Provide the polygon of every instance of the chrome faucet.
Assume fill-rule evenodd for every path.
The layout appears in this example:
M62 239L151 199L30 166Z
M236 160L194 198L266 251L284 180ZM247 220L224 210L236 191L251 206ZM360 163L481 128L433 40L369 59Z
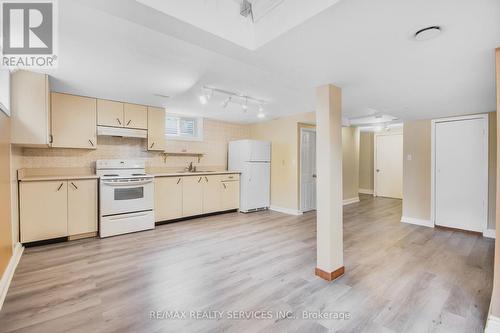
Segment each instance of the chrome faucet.
M186 168L188 172L195 172L196 170L196 166L193 166L193 162L190 162L189 166Z

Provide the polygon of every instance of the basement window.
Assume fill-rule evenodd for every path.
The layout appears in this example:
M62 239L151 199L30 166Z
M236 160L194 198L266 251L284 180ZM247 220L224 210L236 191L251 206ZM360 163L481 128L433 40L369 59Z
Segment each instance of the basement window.
M168 114L166 117L166 125L165 132L167 138L176 140L199 141L203 141L203 118L199 117L194 117L178 115Z

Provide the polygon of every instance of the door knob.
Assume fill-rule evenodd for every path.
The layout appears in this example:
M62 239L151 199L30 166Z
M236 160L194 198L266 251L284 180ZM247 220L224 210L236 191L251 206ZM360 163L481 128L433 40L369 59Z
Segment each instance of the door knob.
M318 175L314 174L313 173L312 178L317 178L317 176Z
M376 172L380 172L380 169L376 169Z

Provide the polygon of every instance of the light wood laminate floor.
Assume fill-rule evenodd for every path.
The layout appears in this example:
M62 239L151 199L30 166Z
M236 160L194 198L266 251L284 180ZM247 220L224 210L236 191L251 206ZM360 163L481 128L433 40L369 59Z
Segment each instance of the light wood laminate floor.
M99 240L93 239L26 249L17 270L0 316L0 332L297 332L482 332L491 296L494 241L472 234L422 227L400 223L402 201L363 196L360 203L344 206L344 253L346 274L334 282L326 282L314 276L316 260L315 213L293 216L272 212L245 214L232 213L159 226L156 230ZM274 312L271 319L238 320L227 318L232 311L292 311L297 319L277 318ZM221 320L191 320L189 310L225 311ZM351 319L306 319L302 317L303 311L330 315L335 311L350 312ZM186 320L151 319L151 311L175 311L188 311Z

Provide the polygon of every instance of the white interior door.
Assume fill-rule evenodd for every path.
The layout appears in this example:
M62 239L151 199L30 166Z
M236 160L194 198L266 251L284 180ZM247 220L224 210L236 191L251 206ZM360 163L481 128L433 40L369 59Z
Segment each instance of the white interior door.
M301 204L301 211L308 211L316 209L316 134L315 130L301 128L301 135L300 158L300 170L301 192L300 196Z
M402 199L403 158L403 134L391 134L387 135L383 134L379 134L375 136L375 192L376 196L395 198Z
M435 224L443 226L478 232L482 232L487 218L487 176L488 164L486 131L487 123L485 119L470 119L454 121L440 122L435 123L435 165L434 169L435 181Z

